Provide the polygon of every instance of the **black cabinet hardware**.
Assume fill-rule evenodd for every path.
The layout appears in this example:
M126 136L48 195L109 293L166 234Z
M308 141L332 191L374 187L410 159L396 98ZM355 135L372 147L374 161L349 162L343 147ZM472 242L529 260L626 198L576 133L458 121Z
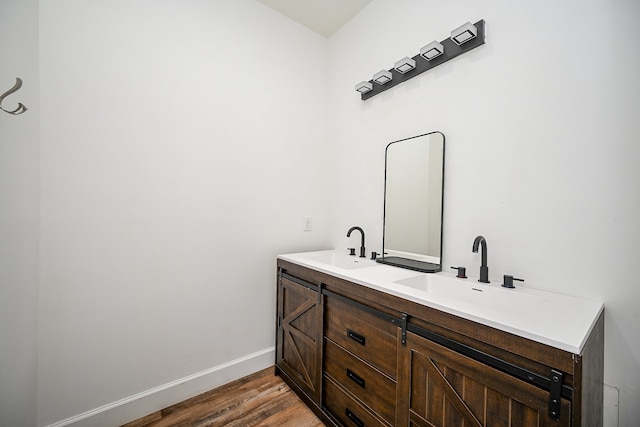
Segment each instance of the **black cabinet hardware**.
M347 336L358 343L364 346L366 342L366 338L364 336L357 333L353 331L348 329L347 332Z
M359 376L349 369L347 369L346 372L347 377L353 381L358 385L363 388L365 388L365 380Z
M346 408L346 416L358 427L363 427L365 426L364 422L359 419L349 408Z

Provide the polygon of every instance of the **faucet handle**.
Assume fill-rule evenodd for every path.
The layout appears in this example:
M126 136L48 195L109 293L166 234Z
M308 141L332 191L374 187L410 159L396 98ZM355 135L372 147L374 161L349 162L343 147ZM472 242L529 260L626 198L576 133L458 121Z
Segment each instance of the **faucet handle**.
M349 255L353 256L357 255L355 253L355 248L346 248L350 251Z
M462 278L467 278L466 273L466 268L461 266L455 267L452 266L451 269L456 269L457 271L457 276L455 277Z
M511 275L504 275L503 278L504 278L503 283L501 286L507 288L515 288L514 284L513 283L514 280L524 282L524 279L522 279L516 278Z

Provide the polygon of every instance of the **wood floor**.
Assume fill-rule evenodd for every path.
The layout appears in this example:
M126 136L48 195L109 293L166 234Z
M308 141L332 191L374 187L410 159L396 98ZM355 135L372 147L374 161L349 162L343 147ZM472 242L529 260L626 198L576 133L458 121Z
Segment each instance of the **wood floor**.
M274 368L270 367L185 401L126 424L120 427L164 427L175 426L206 427L221 426L238 427L261 426L288 427L323 427L324 425L281 379L274 375Z

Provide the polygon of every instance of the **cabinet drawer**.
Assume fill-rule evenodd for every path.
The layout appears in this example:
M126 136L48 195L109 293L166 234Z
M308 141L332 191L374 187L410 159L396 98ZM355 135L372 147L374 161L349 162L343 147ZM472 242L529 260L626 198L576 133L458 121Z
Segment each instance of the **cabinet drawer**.
M394 424L395 414L396 384L388 377L350 354L331 341L325 340L325 373L360 400L375 412L391 424Z
M397 380L397 348L399 328L390 322L381 319L334 297L327 296L325 308L325 335L330 339L358 357L364 360L393 379Z
M389 425L376 417L367 409L349 396L337 385L328 377L325 376L325 396L324 401L326 409L345 427L388 427Z

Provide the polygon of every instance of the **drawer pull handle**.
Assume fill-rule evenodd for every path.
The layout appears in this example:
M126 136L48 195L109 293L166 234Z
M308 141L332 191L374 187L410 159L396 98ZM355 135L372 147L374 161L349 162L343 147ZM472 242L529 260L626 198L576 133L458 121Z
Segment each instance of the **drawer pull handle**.
M348 408L346 408L346 416L358 427L365 427L365 424Z
M362 388L365 388L365 380L359 376L349 369L347 369L346 372L348 378L349 378Z
M347 336L358 343L364 346L366 341L365 337L353 331L348 329L347 332Z

